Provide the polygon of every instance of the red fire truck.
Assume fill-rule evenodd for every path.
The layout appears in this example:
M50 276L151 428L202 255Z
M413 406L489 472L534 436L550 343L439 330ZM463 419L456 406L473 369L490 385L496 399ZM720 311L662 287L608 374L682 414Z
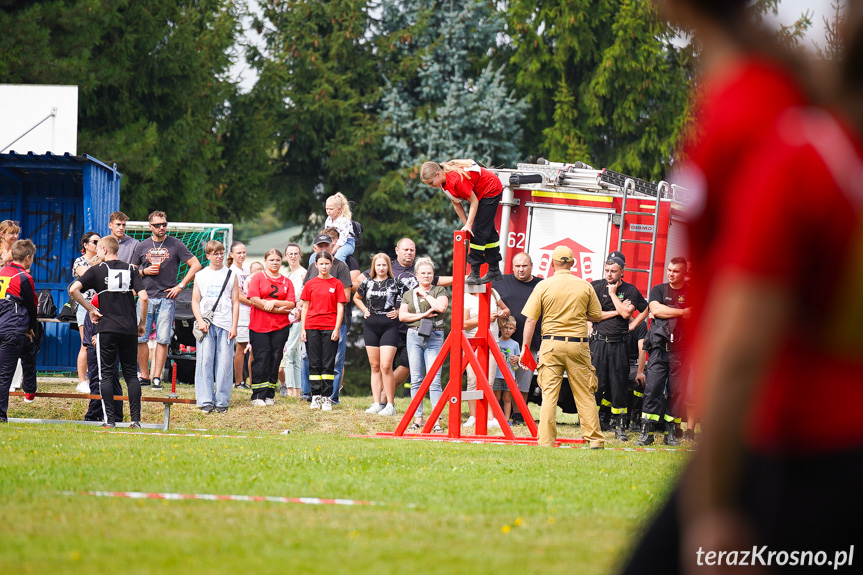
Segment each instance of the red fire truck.
M587 281L603 278L605 257L612 251L622 251L627 261L626 281L635 284L646 298L651 286L665 281L664 269L671 258L680 255L686 256L686 240L683 213L687 190L666 182L652 183L606 169L595 169L580 162L569 164L545 162L541 159L539 164L518 164L516 169L494 169L504 185L501 210L498 219L505 273L511 273L512 256L523 251L530 253L534 265L533 274L541 278L549 275L551 253L557 245L565 245L571 248L576 260L572 271Z

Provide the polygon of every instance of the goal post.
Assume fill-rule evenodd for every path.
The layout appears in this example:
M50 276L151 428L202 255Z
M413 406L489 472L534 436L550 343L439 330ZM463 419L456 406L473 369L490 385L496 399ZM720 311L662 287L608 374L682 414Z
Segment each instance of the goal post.
M230 250L230 246L233 240L233 224L185 222L169 222L168 229L168 234L184 243L196 258L206 267L205 247L207 242L211 240L216 240L224 244L226 252ZM147 221L128 221L126 225L126 234L138 240L144 240L152 235ZM177 277L178 282L183 278L189 267L181 261Z

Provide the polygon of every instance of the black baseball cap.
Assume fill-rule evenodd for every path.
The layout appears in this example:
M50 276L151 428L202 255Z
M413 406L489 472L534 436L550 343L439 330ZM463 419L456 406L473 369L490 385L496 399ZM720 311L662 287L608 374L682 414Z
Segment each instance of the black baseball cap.
M314 241L314 245L327 244L332 244L333 242L332 238L326 234L321 234L316 237Z
M625 256L619 251L615 251L610 253L606 259L606 264L616 264L623 268L625 267Z

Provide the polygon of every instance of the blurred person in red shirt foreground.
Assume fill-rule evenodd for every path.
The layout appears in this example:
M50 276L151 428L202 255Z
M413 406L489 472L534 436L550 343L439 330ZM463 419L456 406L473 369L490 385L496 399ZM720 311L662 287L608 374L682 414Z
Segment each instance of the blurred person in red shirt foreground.
M691 31L701 43L704 83L697 102L696 133L678 182L693 190L690 214L691 256L701 271L694 288L696 334L691 359L697 404L708 427L701 447L670 500L644 534L624 573L726 573L747 565L766 573L820 566L829 569L852 565L856 523L863 514L859 487L863 482L863 302L857 294L863 278L863 115L863 8L861 0L850 1L844 25L845 52L833 87L817 100L803 69L768 43L769 34L755 30L747 21L745 1L670 0L660 3L674 22Z

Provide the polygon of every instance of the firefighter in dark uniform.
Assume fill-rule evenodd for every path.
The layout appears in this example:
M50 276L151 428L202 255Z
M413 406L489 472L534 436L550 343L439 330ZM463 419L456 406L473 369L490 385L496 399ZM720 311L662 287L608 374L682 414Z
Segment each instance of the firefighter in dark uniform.
M591 283L601 304L602 320L594 323L589 346L598 381L598 390L596 394L596 403L599 408L600 426L609 421L609 415L618 440L626 441L628 424L627 387L629 372L628 344L630 339L629 318L636 309L640 312L647 308L647 303L636 287L622 279L625 267L625 258L620 251L610 253L604 267L604 278Z
M683 347L687 345L686 324L691 315L689 304L689 288L684 279L688 264L682 256L671 259L666 271L668 282L652 287L649 297L649 310L653 316L646 341L646 347L649 355L647 364L646 383L643 400L642 427L637 445L653 444L653 432L663 416L666 423L665 443L669 445L679 445L680 441L678 434L681 418L684 412L683 402L685 395L684 387L688 382L688 367L683 364Z
M630 422L630 431L640 432L643 401L643 393L645 389L646 377L645 373L646 361L646 352L643 347L647 334L647 323L642 321L630 327L631 332L629 344L627 345L629 357L629 380L627 386L628 397L627 397Z
M522 347L522 359L531 354L530 345L537 321L542 316L542 341L539 352L538 369L538 381L543 397L540 415L538 442L540 446L554 446L556 439L556 419L557 403L564 375L566 371L580 418L582 434L592 449L603 449L605 439L600 430L594 395L597 388L596 374L590 360L590 352L587 334L587 322L601 320L601 307L595 292L590 284L570 273L574 261L572 249L560 245L553 250L552 259L554 275L538 283L521 312L525 317Z

